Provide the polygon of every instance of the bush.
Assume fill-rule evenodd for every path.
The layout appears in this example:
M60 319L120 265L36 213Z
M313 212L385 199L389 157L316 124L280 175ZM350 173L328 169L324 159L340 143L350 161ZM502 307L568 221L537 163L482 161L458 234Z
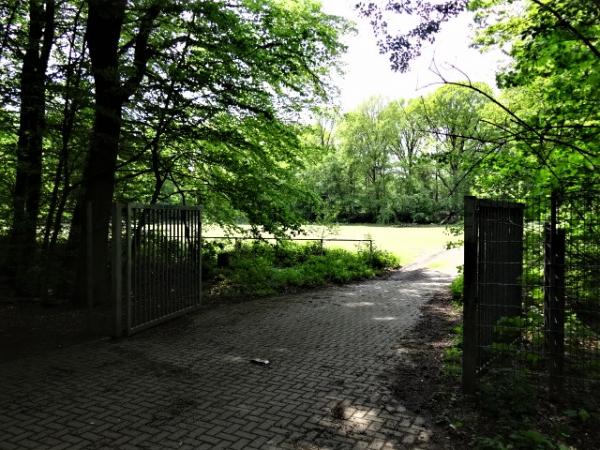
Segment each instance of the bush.
M215 262L218 258L218 246L213 246L207 250L205 258L208 258L211 270L206 272L212 274L212 280L207 280L217 294L229 296L260 297L302 288L322 286L331 283L341 284L372 277L398 265L398 260L394 255L377 249L352 252L340 249L322 249L319 243L301 244L286 241L272 245L262 242L255 242L251 244L245 244L229 255L230 265L226 267L217 267Z
M464 275L461 273L452 281L451 286L451 291L453 300L462 303L463 295L464 279Z

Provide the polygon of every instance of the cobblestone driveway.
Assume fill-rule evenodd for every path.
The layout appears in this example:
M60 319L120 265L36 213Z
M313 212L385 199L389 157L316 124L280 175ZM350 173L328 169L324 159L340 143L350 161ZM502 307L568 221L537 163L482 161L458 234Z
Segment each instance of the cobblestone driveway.
M121 341L88 343L2 364L0 368L0 449L84 448L131 449L162 448L295 448L318 449L427 447L431 431L425 421L393 400L386 377L401 356L397 339L418 319L419 307L447 285L450 278L438 272L414 269L396 272L389 278L350 286L329 288L309 293L221 306ZM268 359L267 367L248 362L253 358Z

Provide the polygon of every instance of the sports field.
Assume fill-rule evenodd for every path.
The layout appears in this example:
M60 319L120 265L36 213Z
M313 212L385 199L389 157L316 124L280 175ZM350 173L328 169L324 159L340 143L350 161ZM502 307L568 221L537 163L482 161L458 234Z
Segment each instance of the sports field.
M297 237L320 239L371 239L377 248L389 251L397 255L400 259L402 265L407 265L425 257L444 251L448 242L458 238L450 235L445 226L408 226L396 227L372 225L344 225L329 227L310 225L305 227L305 234ZM325 241L323 245L341 247L349 249L353 249L360 245L365 246L369 244L365 243L333 241L329 242ZM435 268L440 265L455 264L456 257L452 256L451 261L446 261L440 254L440 258L433 258L428 266ZM226 234L223 230L217 227L208 227L203 231L203 236L222 236Z

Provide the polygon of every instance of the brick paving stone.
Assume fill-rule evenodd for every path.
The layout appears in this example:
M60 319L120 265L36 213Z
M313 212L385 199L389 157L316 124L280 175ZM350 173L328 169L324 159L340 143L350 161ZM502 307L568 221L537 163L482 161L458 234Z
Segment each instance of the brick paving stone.
M431 424L393 399L387 377L400 360L396 342L419 318L419 307L448 285L450 277L416 267L382 279L269 299L221 305L121 340L86 343L0 364L0 449L73 449L226 448L283 449L410 448L431 448ZM267 367L250 364L251 358L265 358L271 362ZM343 419L334 413L338 404L344 407Z

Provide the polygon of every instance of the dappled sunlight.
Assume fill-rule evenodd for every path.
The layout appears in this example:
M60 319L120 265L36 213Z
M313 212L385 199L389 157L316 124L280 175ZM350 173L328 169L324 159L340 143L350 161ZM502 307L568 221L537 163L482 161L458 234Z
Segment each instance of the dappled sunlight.
M305 445L309 448L313 448L317 444L320 449L338 448L335 444L335 436L353 439L356 443L364 443L364 447L357 444L357 448L366 448L370 444L370 448L378 448L392 450L428 444L433 434L422 417L397 404L390 404L380 407L373 407L369 401L352 401L346 399L331 401L321 417L314 417L319 426L327 430L317 442L298 442L299 446Z
M372 302L350 302L348 303L344 303L344 306L351 308L364 307L368 307L373 306L376 304Z

